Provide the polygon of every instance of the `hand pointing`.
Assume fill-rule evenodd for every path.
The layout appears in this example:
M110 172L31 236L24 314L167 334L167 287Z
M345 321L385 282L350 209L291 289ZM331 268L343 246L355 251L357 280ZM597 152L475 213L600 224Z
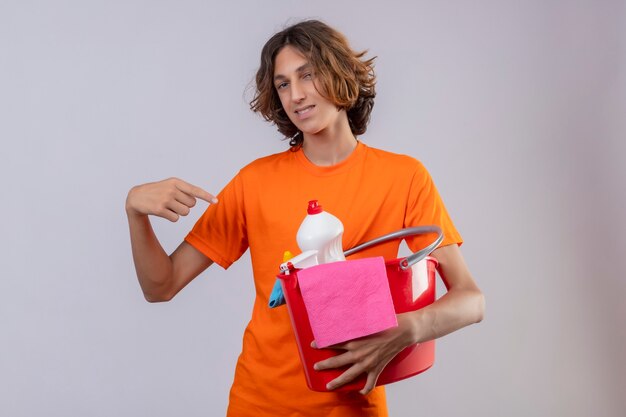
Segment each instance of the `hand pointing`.
M218 201L216 197L199 187L186 182L177 178L170 178L158 182L148 183L133 187L128 194L126 202L126 209L129 215L154 215L175 222L182 216L189 214L191 208L195 206L197 199L200 199L215 205Z

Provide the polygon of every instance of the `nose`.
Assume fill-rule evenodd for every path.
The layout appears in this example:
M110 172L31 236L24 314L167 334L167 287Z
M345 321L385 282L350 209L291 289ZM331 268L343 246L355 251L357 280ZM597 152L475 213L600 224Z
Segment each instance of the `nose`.
M303 85L297 80L292 82L291 86L291 100L295 103L299 103L302 101L306 98L306 94L304 90Z

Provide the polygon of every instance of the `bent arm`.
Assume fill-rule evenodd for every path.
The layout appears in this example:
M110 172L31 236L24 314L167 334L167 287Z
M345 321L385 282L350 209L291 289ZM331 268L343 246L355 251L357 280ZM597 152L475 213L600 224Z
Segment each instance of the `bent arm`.
M177 221L180 216L186 216L199 198L213 204L217 203L217 199L206 191L176 178L161 181L134 187L130 190L126 202L126 211L128 218L133 258L138 279L146 300L150 302L169 301L194 278L213 263L212 261L184 241L169 257L164 250L154 232L148 216L153 215L165 218L173 222Z
M472 277L464 261L457 245L450 245L435 250L432 255L439 261L439 272L448 290L446 294L432 304L421 309L397 315L399 326L372 335L333 346L335 348L347 351L315 364L315 369L319 370L350 366L345 372L327 384L327 389L335 389L353 380L363 373L367 373L367 381L360 393L367 394L375 387L377 379L384 368L402 349L413 344L428 341L445 335L468 325L482 320L484 312L484 297Z

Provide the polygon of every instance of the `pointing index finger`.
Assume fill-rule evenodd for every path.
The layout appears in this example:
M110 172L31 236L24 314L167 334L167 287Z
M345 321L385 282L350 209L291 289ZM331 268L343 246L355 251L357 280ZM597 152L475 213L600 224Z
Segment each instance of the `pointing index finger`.
M203 189L197 186L181 181L175 185L177 188L185 193L197 198L199 198L209 203L215 204L219 201L215 196L209 193Z

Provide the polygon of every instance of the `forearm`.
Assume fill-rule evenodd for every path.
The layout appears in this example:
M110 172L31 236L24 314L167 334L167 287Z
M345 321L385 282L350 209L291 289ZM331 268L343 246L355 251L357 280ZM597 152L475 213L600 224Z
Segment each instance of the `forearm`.
M472 324L482 321L484 313L484 295L477 289L452 289L438 300L426 307L416 311L404 314L409 315L412 323L412 338L415 343L419 343L438 338Z
M160 244L154 232L147 215L136 214L129 210L127 210L129 224L132 252L137 276L144 295L147 301L153 302L160 301L168 301L171 297L171 286L173 278L173 266L170 258Z

